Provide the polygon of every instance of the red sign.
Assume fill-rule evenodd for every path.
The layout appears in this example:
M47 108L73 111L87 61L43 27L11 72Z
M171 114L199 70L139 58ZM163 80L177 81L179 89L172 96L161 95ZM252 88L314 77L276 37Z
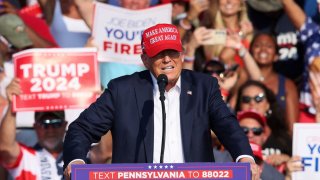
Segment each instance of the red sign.
M85 108L95 100L100 91L100 83L98 73L97 53L95 49L87 48L75 48L71 49L61 48L54 48L50 49L31 49L14 54L14 64L15 76L21 80L20 82L22 93L18 96L13 97L13 111L43 111L60 110L76 108Z

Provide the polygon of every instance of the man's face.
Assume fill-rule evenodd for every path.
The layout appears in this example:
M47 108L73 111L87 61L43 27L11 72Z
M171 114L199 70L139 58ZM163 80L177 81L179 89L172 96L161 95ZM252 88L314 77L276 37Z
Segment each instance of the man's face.
M144 9L149 7L150 5L150 0L119 0L120 6L127 9L134 10Z
M41 146L49 151L57 151L61 150L65 131L67 123L66 121L58 119L57 117L51 116L45 116L38 120L34 123L34 128L37 134L39 143ZM51 122L49 123L44 123L46 122Z
M247 136L250 142L256 143L257 144L261 146L265 142L266 136L264 132L264 130L261 124L256 120L252 118L243 118L239 123L242 129L243 129Z
M142 60L147 69L150 70L153 75L157 78L160 74L164 74L167 75L168 79L168 84L170 88L169 89L174 86L178 79L181 73L182 67L182 61L184 57L183 53L175 50L164 50L159 53L153 57L149 57L145 54L141 55Z

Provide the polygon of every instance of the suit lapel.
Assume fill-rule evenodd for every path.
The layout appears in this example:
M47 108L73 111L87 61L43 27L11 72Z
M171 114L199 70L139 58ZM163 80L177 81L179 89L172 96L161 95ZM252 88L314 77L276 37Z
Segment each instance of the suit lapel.
M181 84L180 105L180 118L181 126L182 138L185 161L190 162L191 160L187 158L191 156L189 154L190 152L190 148L192 132L193 120L194 114L192 110L193 110L194 94L197 92L194 92L190 78L187 77L188 73L186 71L182 71L181 78Z
M146 155L147 163L152 163L153 161L153 155L154 133L154 113L153 92L153 86L151 77L149 71L145 71L139 74L139 79L137 85L133 88L135 88L136 99L140 118L140 128L139 132L141 139L139 141L143 139L145 151Z

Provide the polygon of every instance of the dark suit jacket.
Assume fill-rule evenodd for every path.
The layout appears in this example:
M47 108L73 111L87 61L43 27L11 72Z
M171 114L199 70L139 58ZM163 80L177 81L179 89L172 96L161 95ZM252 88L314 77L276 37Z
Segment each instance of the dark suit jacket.
M113 163L153 163L153 145L154 123L153 83L149 71L144 71L112 80L103 94L72 123L70 125L66 134L64 145L64 161L66 166L72 159L85 159L91 143L99 141L101 136L105 134L108 130L112 130L113 144L113 155L112 159ZM210 128L215 132L219 139L229 151L234 159L243 154L252 155L252 152L246 136L240 127L235 117L230 111L222 99L216 79L207 75L187 70L182 70L181 77L180 114L182 140L185 162L210 162L214 161L210 132Z

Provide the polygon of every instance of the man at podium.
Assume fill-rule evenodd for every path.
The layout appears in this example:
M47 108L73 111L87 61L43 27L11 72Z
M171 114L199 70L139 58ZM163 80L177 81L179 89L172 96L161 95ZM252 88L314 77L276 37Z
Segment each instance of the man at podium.
M71 172L71 164L84 164L87 154L92 143L100 141L98 140L111 129L113 141L112 163L161 163L214 162L210 130L214 131L218 138L229 151L236 162L250 162L253 179L259 179L259 170L252 156L252 151L246 136L240 127L236 118L230 111L222 99L217 80L211 76L182 69L182 63L184 59L183 49L178 30L173 24L158 24L147 29L143 32L141 44L143 52L141 58L145 66L148 70L117 78L109 82L108 87L98 99L85 110L80 115L69 127L65 137L64 148L65 175L68 179Z

